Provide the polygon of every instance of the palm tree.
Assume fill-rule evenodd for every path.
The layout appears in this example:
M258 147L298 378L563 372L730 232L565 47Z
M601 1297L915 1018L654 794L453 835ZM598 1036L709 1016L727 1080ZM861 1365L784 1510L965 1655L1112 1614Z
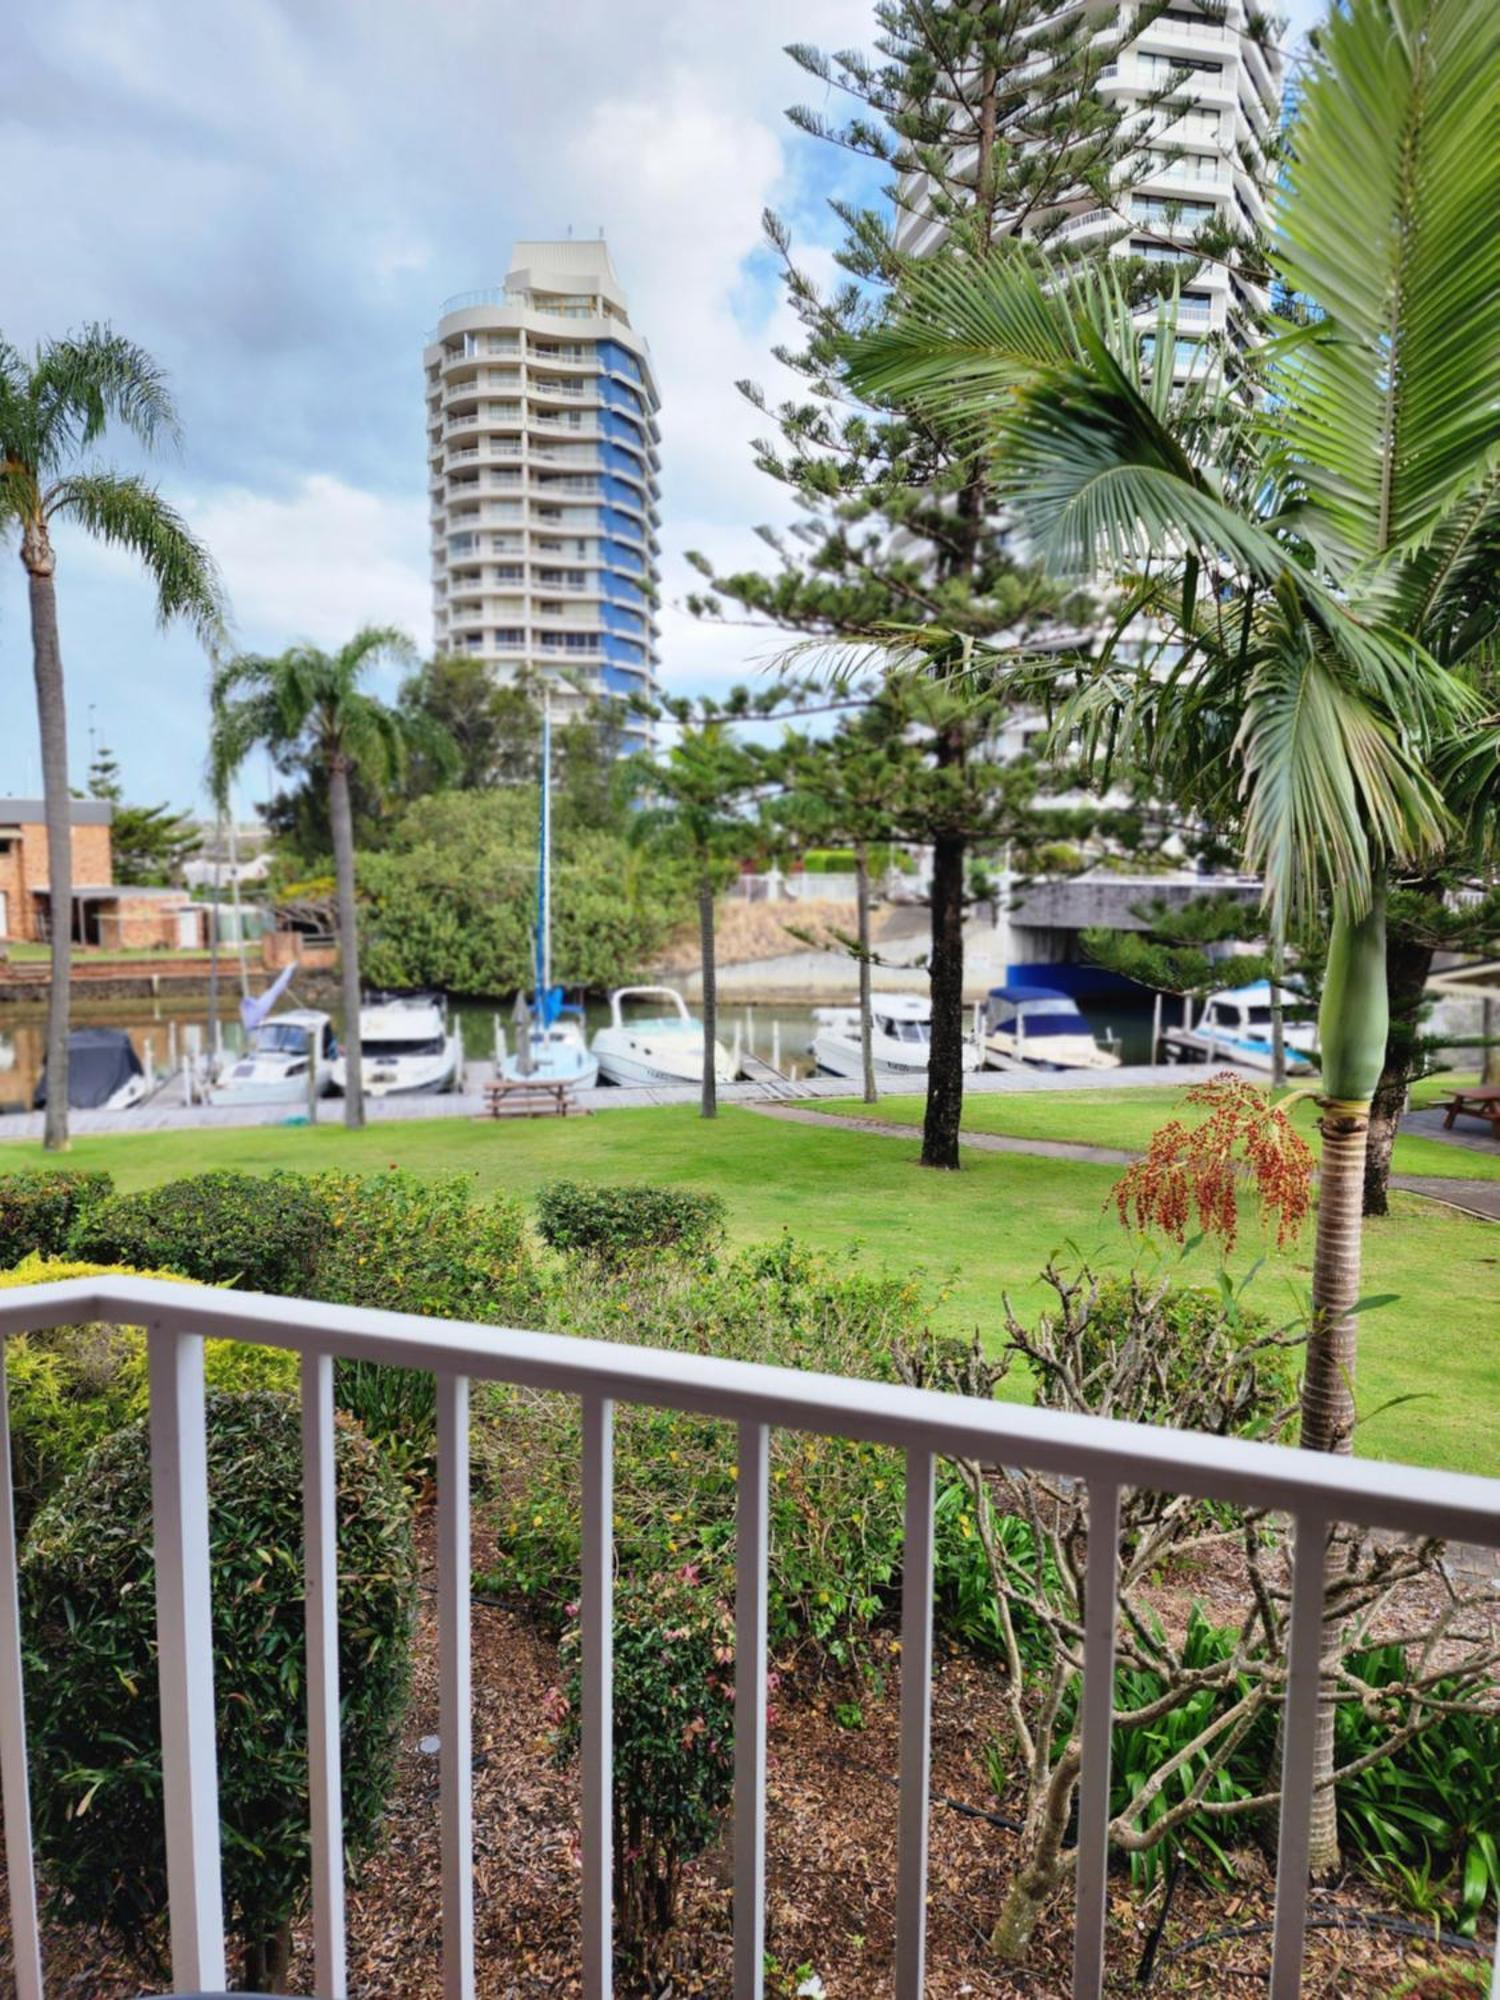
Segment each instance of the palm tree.
M403 716L360 685L369 671L383 661L413 662L416 650L405 634L390 628L366 627L334 654L301 644L276 657L245 655L228 661L214 674L214 768L216 793L255 745L264 743L283 764L299 764L327 784L338 903L346 1069L345 1122L353 1130L364 1124L359 1016L361 997L358 951L354 842L349 773L354 770L377 793L395 783L404 768L412 734Z
M1177 388L1157 357L1178 352L1174 301L1143 337L1117 290L1101 279L1066 292L1018 251L935 265L849 358L854 384L984 432L1017 525L1054 569L1124 587L1120 630L1141 611L1166 621L1172 649L1145 666L1108 646L1059 713L1102 769L1117 754L1134 759L1165 791L1220 824L1238 822L1246 863L1262 873L1277 933L1330 916L1328 971L1321 1011L1323 1149L1301 1442L1314 1449L1351 1450L1363 1174L1371 1107L1387 1037L1385 902L1390 871L1427 862L1495 803L1500 727L1474 691L1495 632L1492 552L1500 516L1500 122L1500 13L1491 0L1352 0L1328 20L1294 128L1272 260L1294 308L1253 361L1263 392L1254 407L1216 372ZM1332 1791L1322 1790L1314 1828L1314 1868L1337 1859ZM1332 1706L1325 1703L1319 1765L1331 1772Z
M155 586L161 622L184 616L206 638L223 626L223 599L213 562L176 512L145 480L81 462L112 424L121 427L147 448L178 435L175 409L164 379L150 355L104 326L90 325L79 334L40 345L30 360L0 338L0 533L14 525L27 575L48 846L51 958L46 1063L48 1083L44 1143L52 1151L68 1145L69 1032L73 881L65 685L56 607L54 527L65 522L134 554Z

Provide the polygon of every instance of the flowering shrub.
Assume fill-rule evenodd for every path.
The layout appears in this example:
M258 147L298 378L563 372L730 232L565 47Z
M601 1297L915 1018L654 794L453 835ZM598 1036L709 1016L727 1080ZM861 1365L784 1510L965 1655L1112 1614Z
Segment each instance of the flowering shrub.
M618 1943L643 1971L652 1972L659 1941L674 1923L683 1866L703 1852L714 1839L733 1794L734 1622L710 1567L691 1564L645 1580L624 1576L616 1587L613 1666L614 1788L613 1865ZM551 1707L558 1757L569 1758L578 1748L581 1726L581 1642L577 1623L569 1623L560 1645L564 1683L553 1695Z
M1147 1153L1127 1170L1113 1192L1121 1222L1142 1231L1156 1227L1181 1244L1194 1216L1201 1231L1232 1251L1239 1231L1238 1190L1244 1179L1255 1189L1263 1223L1275 1217L1278 1248L1296 1239L1309 1210L1314 1157L1283 1112L1250 1084L1226 1072L1188 1089L1184 1103L1208 1109L1208 1117L1192 1127L1175 1118L1154 1133Z

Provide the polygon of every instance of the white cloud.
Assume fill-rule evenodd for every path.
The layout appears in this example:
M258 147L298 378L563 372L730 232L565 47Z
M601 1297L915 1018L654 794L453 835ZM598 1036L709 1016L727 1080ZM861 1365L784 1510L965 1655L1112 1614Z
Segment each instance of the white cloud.
M313 474L281 498L234 489L201 500L192 510L193 522L222 568L240 638L252 645L281 647L303 638L324 646L339 645L364 624L396 625L425 646L430 622L430 591L425 557L427 522L424 503L365 492L327 474Z

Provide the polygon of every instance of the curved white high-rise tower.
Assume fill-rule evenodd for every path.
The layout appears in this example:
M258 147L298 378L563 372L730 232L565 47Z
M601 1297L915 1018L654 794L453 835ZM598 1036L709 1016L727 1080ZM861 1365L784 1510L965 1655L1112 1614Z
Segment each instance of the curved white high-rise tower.
M450 298L425 351L432 534L435 649L481 657L503 681L527 670L546 680L560 717L580 712L590 699L654 695L658 659L655 614L658 556L659 400L647 345L633 326L604 241L518 242L503 288ZM625 748L641 747L650 737L646 721L625 717Z

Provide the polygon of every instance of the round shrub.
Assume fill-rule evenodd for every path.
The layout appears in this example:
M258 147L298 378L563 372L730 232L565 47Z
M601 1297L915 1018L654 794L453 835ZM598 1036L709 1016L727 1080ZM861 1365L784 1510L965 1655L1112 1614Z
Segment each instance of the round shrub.
M704 1257L717 1248L724 1238L726 1209L721 1197L689 1190L640 1184L598 1185L561 1181L545 1184L536 1200L539 1233L552 1248L615 1263L642 1251L670 1252L684 1258Z
M75 1254L101 1262L170 1271L208 1283L228 1285L251 1291L306 1296L308 1281L327 1231L326 1208L313 1180L291 1172L260 1176L216 1170L131 1194L112 1196L86 1212L74 1238Z
M18 1531L23 1531L38 1506L107 1437L146 1412L148 1403L147 1349L143 1328L101 1322L61 1326L10 1337L6 1350L12 1458ZM205 1376L211 1389L296 1388L298 1360L290 1351L213 1338L205 1343ZM0 1274L0 1288L104 1276L146 1276L188 1283L175 1274L33 1257Z
M101 1445L36 1517L24 1548L21 1575L36 1836L56 1920L107 1928L144 1963L153 1955L166 1902L149 1449L146 1423L138 1420ZM269 1986L284 1964L286 1928L304 1903L309 1875L308 1794L300 1427L296 1399L273 1392L216 1393L207 1399L215 1693L225 1900L230 1923L244 1941L247 1984ZM355 1425L340 1417L337 1435L339 1645L346 1845L353 1857L370 1847L393 1782L397 1733L406 1699L417 1566L403 1487Z
M66 1253L83 1215L111 1194L114 1182L108 1173L49 1170L0 1175L0 1268L11 1266L28 1256L58 1257Z

